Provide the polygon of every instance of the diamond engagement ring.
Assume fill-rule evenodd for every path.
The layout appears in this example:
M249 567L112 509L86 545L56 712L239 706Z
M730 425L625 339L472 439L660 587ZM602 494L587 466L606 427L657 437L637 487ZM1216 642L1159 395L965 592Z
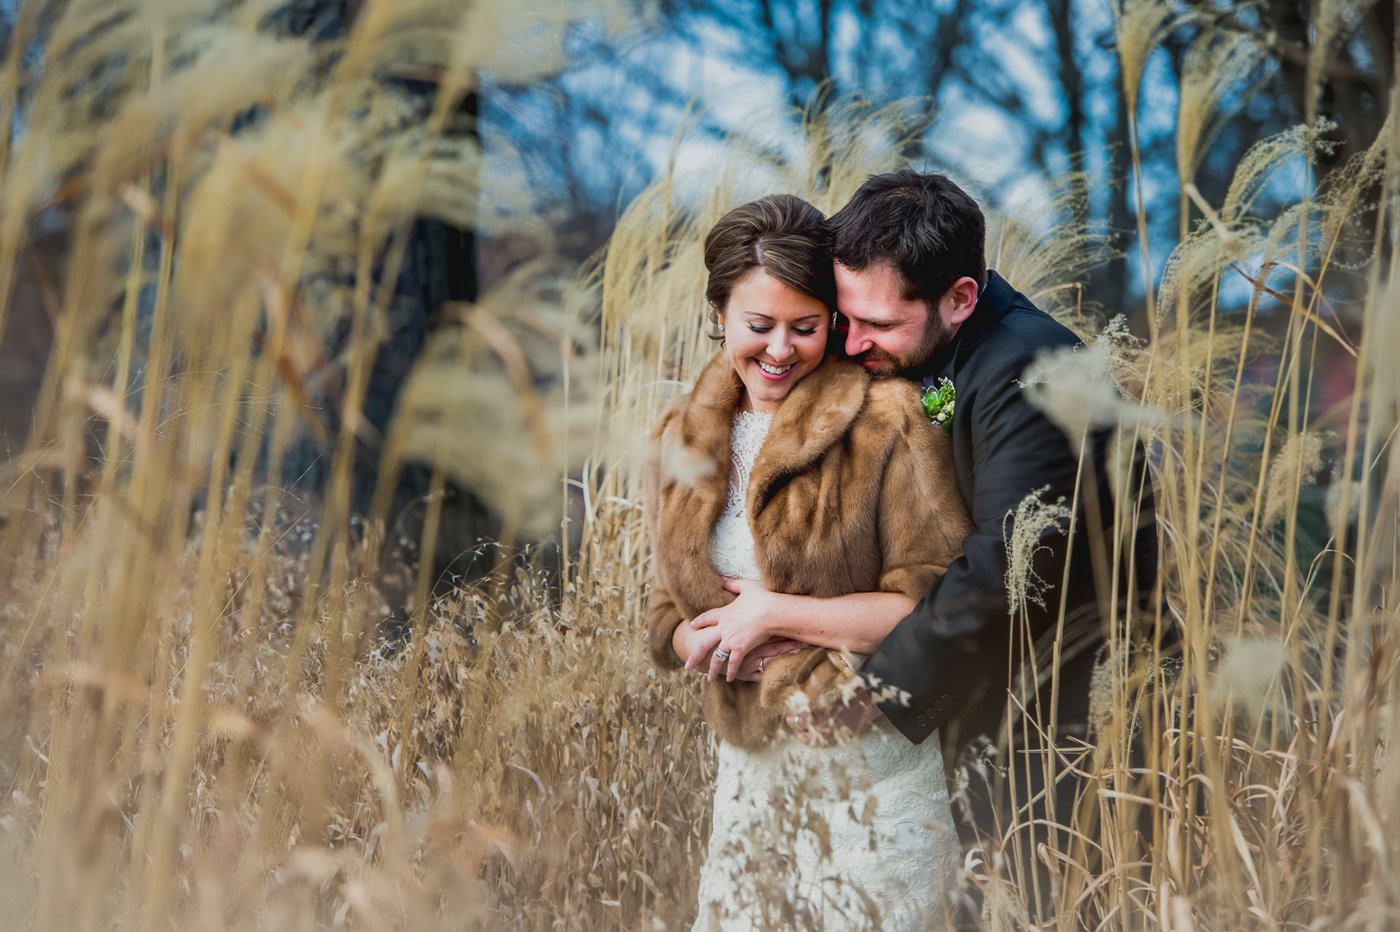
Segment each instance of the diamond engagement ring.
M714 657L722 662L727 661L731 652L720 648L722 649L716 649L713 653Z

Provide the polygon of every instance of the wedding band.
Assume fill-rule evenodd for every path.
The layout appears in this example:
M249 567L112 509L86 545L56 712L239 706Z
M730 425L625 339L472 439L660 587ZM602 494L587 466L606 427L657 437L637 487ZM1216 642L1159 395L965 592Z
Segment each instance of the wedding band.
M725 650L721 648L714 651L714 657L722 662L727 661L730 655L730 651Z

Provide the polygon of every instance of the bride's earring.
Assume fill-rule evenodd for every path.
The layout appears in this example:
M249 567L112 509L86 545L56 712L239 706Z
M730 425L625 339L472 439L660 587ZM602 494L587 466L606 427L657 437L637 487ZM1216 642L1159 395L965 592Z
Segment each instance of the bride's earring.
M833 309L831 316L831 327L834 328L837 326L838 313Z

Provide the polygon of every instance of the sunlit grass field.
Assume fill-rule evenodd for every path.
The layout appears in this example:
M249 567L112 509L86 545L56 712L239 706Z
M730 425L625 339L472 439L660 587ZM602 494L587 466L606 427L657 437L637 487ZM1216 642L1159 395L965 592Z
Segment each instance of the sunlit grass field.
M531 217L479 209L480 147L452 129L453 107L486 67L523 81L559 62L572 4L535 5L526 30L508 5L368 2L334 50L279 36L266 22L273 3L71 2L60 16L23 4L0 78L0 105L18 128L0 150L0 334L35 294L55 333L28 434L0 462L0 790L0 925L45 930L115 928L688 928L705 847L714 759L694 684L650 669L641 626L648 553L635 477L648 424L707 359L700 239L725 209L770 190L792 191L830 212L871 172L900 168L901 143L924 126L918 101L879 110L841 100L803 122L803 144L780 159L736 145L707 176L702 204L680 198L690 179L664 177L624 210L607 250L565 282L527 266L472 304L442 314L382 436L360 414L395 275L416 214L497 232ZM993 216L988 264L1096 346L1091 363L1053 371L1041 393L1052 415L1078 431L1091 419L1150 449L1162 539L1161 611L1149 622L1181 632L1180 663L1128 662L1124 621L1112 631L1095 694L1100 750L1082 763L1100 790L1078 813L1057 813L1075 841L1044 852L1063 929L1379 929L1400 926L1400 771L1388 757L1397 733L1400 286L1395 219L1400 202L1400 133L1393 119L1373 146L1316 186L1307 167L1320 141L1307 127L1257 142L1218 204L1181 179L1182 227L1169 263L1134 307L1085 307L1079 287L1109 253L1105 236L1074 225L1073 199L1104 179L1060 179L1058 200ZM481 544L487 577L446 586L432 576L443 494L449 483L472 489L496 509L501 540ZM1178 164L1195 166L1237 69L1227 48L1203 43L1180 87ZM981 891L987 929L1024 928L1028 884L996 850L968 857L961 882ZM433 467L415 566L393 557L392 485L402 466ZM1129 3L1118 34L1128 105L1169 7ZM314 490L277 487L288 449L316 443L328 480ZM351 509L356 449L374 450L381 490L368 514ZM66 259L57 278L36 273L33 243L62 228ZM429 74L439 87L433 107L413 108L385 80ZM409 637L385 642L379 629L398 592L409 591ZM1134 732L1149 751L1145 763L1127 755ZM1011 823L1004 844L1024 845L1025 826ZM1102 393L1106 371L1129 403Z

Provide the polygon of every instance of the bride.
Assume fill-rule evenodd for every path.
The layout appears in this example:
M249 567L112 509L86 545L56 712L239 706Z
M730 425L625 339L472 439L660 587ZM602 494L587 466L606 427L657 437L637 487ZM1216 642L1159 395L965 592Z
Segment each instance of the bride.
M959 857L938 740L912 745L883 720L854 739L808 748L785 728L784 715L845 703L858 692L858 667L957 554L970 524L955 485L949 442L923 417L915 390L896 380L872 383L858 366L827 356L835 318L832 264L822 215L799 197L777 194L733 209L718 222L705 240L706 294L722 347L700 374L692 392L673 403L656 426L645 476L647 520L655 557L647 621L650 652L661 667L705 670L704 713L719 740L712 834L700 881L697 929L826 928L926 929L946 913L946 888ZM859 594L859 610L832 617L815 602L808 620L784 630L761 618L721 624L689 621L734 599L734 592L759 586L770 591L817 597Z

